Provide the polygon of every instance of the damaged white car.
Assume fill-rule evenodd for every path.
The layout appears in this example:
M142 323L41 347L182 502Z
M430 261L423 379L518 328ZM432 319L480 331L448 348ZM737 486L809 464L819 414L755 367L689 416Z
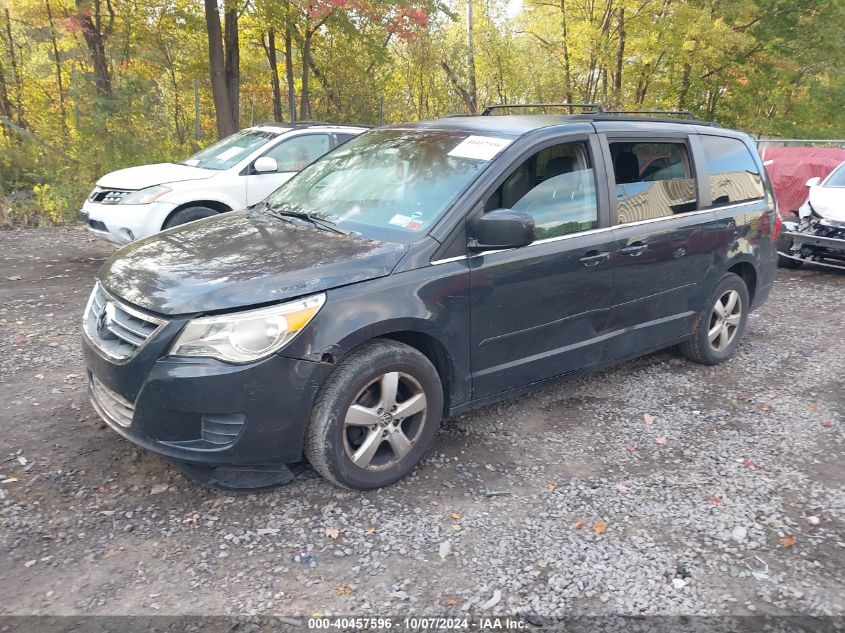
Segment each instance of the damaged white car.
M808 199L798 210L798 221L784 221L784 230L778 242L779 262L782 267L798 268L808 261L824 266L845 269L845 163L842 163L823 180L818 177L810 178L806 184L810 189Z

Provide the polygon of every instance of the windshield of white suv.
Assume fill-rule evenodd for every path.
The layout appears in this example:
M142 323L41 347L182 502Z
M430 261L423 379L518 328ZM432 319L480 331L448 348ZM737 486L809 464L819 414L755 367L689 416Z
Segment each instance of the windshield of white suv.
M244 130L221 140L198 152L182 162L182 164L208 169L223 170L232 167L255 150L280 134L264 130Z
M845 187L845 163L843 163L832 172L824 182L824 187Z
M267 206L270 211L304 213L330 221L342 229L376 239L406 242L415 241L425 234L448 207L512 140L507 138L474 135L456 131L383 129L371 131L355 138L311 165L267 198Z

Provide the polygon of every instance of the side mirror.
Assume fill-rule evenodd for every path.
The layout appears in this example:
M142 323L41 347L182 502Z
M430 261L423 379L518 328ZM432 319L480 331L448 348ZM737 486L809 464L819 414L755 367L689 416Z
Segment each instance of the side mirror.
M255 160L253 164L254 171L258 173L274 173L278 171L278 164L275 158L268 156L262 156Z
M476 221L472 229L473 238L468 243L469 248L475 250L493 250L522 247L531 243L534 238L534 222L532 217L525 213L502 208L489 211Z
M817 176L811 178L805 183L807 187L812 187L817 186L821 182L821 178Z

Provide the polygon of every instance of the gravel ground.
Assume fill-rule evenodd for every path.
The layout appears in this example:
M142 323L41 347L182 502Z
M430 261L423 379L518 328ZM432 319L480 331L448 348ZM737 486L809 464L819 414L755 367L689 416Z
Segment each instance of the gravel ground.
M322 481L306 466L292 485L261 495L222 496L191 483L156 456L135 448L101 424L87 402L79 342L80 318L96 269L112 249L75 228L0 233L0 570L2 614L402 614L517 613L541 615L621 614L845 614L845 475L843 455L844 274L827 270L780 271L772 297L751 319L737 357L718 367L697 366L668 351L448 420L427 459L411 478L388 489L366 493L343 492Z

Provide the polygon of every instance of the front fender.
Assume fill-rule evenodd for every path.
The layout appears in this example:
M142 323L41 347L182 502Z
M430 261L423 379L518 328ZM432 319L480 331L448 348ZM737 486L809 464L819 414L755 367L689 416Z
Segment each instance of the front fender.
M213 202L224 205L231 210L239 210L245 208L245 190L241 196L239 196L232 192L220 191L208 185L203 187L197 186L188 188L184 190L175 190L160 199L178 207L193 203L202 202Z
M375 338L399 334L421 335L432 339L448 358L450 401L452 405L468 401L471 395L469 330L470 318L469 298L470 290L469 270L465 261L436 266L437 276L432 275L432 267L425 267L328 291L326 304L314 319L282 353L288 357L316 361L338 362L359 346Z

